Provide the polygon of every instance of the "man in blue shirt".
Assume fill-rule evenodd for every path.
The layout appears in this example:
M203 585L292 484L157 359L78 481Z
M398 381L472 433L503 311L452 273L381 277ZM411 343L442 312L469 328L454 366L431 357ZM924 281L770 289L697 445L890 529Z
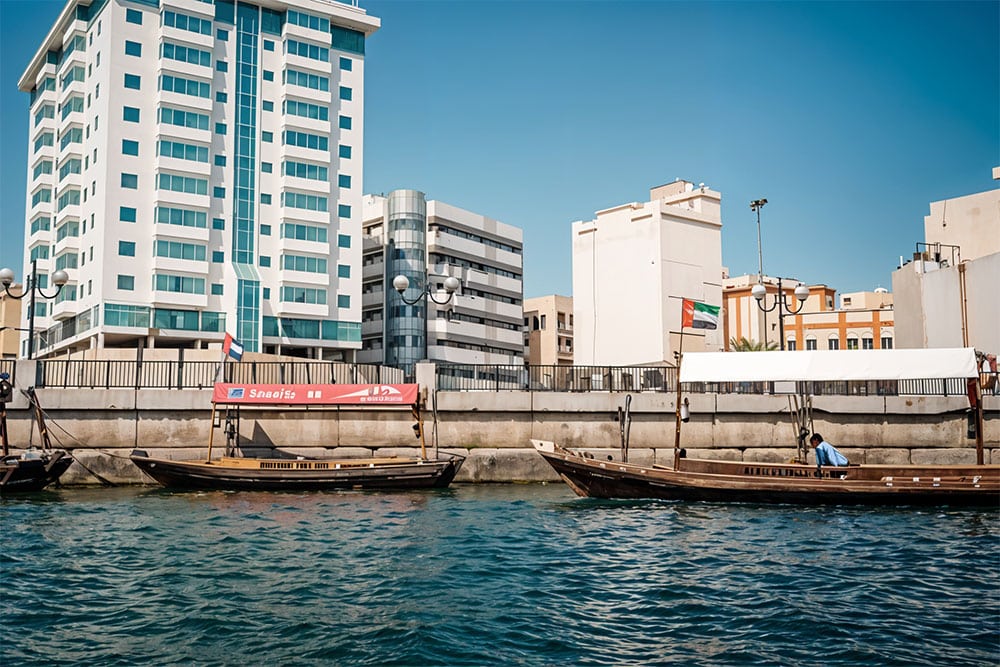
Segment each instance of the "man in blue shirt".
M810 443L815 449L815 453L818 471L823 465L840 467L848 465L848 459L830 444L824 440L822 436L818 433L813 433L810 439Z

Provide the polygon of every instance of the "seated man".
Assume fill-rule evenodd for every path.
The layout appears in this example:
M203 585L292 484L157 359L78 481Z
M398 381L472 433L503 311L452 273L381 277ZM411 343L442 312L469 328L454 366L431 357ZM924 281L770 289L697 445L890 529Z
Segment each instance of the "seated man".
M848 459L830 444L824 440L822 436L818 433L813 433L810 439L810 443L815 449L817 468L819 471L823 465L840 467L848 465Z

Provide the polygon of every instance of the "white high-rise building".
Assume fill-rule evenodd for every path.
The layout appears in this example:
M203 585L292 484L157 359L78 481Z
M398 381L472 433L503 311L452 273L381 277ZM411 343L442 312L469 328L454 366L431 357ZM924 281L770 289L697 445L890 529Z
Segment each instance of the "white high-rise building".
M231 333L250 351L281 352L316 358L351 359L361 346L361 228L365 41L381 24L355 5L323 0L214 0L70 0L20 79L19 88L31 95L26 228L26 267L36 260L41 286L56 269L67 269L71 280L54 301L38 305L35 322L40 354L93 347L205 347Z
M364 196L363 345L357 361L368 363L383 363L412 371L414 363L425 359L445 364L523 364L522 229L426 197L417 190L395 190L387 196ZM414 302L429 284L432 299L423 298L413 305L403 302L391 284L397 275L405 275L410 282L405 297ZM460 279L460 288L443 306L433 301L446 301L444 282L449 276Z
M680 180L650 190L650 202L629 203L597 212L595 220L572 223L573 270L574 363L578 365L636 365L674 362L673 352L680 348L682 300L688 299L714 306L722 306L721 219L721 194L705 186ZM691 351L723 349L721 328L716 330L684 329L683 350Z

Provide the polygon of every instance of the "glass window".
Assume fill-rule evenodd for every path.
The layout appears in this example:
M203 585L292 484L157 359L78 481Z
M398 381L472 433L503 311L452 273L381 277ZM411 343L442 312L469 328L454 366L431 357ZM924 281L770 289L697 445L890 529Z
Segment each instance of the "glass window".
M272 196L269 194L261 193L260 197L260 201L262 205L270 205L272 202Z
M119 241L118 248L118 254L121 256L126 256L135 257L135 243L130 241Z
M216 186L213 189L213 197L224 199L226 195L226 191L224 187Z
M353 62L352 59L345 57L339 57L339 63L340 69L344 71L352 71Z
M212 263L224 263L224 251L212 251Z
M222 72L228 72L228 63L224 60L218 60L216 63L216 67L217 71Z
M217 166L226 166L227 160L226 155L216 155L214 158L214 164Z
M338 234L338 247L343 248L351 248L351 240L350 235Z
M134 42L126 40L125 43L125 54L131 56L141 57L141 44L137 42Z
M137 180L138 178L136 174L121 173L121 187L129 189L137 189Z
M129 275L125 275L119 274L117 277L117 288L120 290L125 290L130 291L134 290L134 276Z
M342 204L338 206L338 216L342 218L351 218L351 206Z
M123 120L129 122L140 122L140 109L132 107L125 106L123 109Z
M122 152L124 155L139 156L139 145L137 141L124 139L122 141Z
M128 89L132 89L139 90L141 85L141 80L140 76L126 73L124 76L124 87Z
M213 218L213 230L225 230L225 223L224 219L220 218Z
M269 101L263 101L262 103L262 107L263 111L268 112L273 111L274 107L273 102Z
M217 296L223 295L223 284L211 284L211 294Z
M348 116L339 116L339 127L342 129L346 129L348 130L352 128L352 118Z
M217 122L215 125L215 133L222 135L227 135L227 126L225 123Z
M350 87L341 86L339 89L339 96L341 100L349 101L352 100L353 93Z
M342 188L349 189L351 186L351 175L340 174L338 177L338 186Z
M269 70L263 70L263 80L266 81L273 81L274 79L274 72Z
M351 146L345 145L339 145L339 157L347 159L351 158L352 150Z
M130 8L126 10L126 22L135 24L140 25L142 24L142 13L137 10Z
M263 42L263 47L265 51L274 51L275 44L274 41L265 39Z
M273 133L266 131L262 131L261 138L262 142L269 143L273 141Z
M228 31L223 29L218 29L216 34L218 41L228 41Z
M269 256L265 256L261 255L259 258L259 263L261 267L271 267L271 259Z
M266 162L261 162L261 171L264 173L272 173L273 169L272 163Z
M269 236L271 233L271 226L267 224L261 224L259 229L262 236Z
M123 206L120 206L120 214L119 219L123 222L135 223L136 221L137 212L136 208Z
M351 274L350 266L341 264L338 267L338 277L345 278L350 278Z
M337 302L338 308L350 308L350 295L338 295Z
M228 97L227 93L223 92L216 92L216 101L220 103L225 103L228 101Z

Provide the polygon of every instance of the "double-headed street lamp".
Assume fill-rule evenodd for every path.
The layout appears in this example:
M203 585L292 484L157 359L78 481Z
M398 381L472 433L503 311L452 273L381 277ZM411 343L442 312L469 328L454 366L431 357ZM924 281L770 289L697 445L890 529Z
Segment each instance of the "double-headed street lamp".
M0 269L0 281L7 295L12 298L20 300L30 295L29 308L29 318L27 359L32 359L34 351L34 322L36 310L36 295L46 299L55 299L69 279L68 274L62 270L58 270L52 274L52 281L56 288L51 295L45 293L38 284L37 261L33 259L31 273L27 284L22 290L20 296L11 292L10 287L14 280L15 274L11 269L7 268Z
M780 350L785 351L785 342L783 318L785 314L798 314L805 305L805 299L811 294L809 289L805 284L800 284L795 288L794 293L799 302L797 308L792 308L787 301L787 294L783 293L782 279L778 278L777 282L778 290L774 303L769 307L765 307L764 303L767 292L766 287L761 283L754 285L751 290L752 295L761 311L766 313L778 308L779 324Z
M408 299L405 294L410 284L409 278L401 274L394 277L392 283L393 287L398 293L403 302L409 305L414 305L423 299L428 299L437 305L445 305L449 303L461 285L459 279L452 276L447 277L444 282L444 288L446 295L443 300L438 300L431 290L429 282L425 279L425 284L422 292L412 299ZM424 359L428 359L428 324L429 320L425 310L424 345Z

